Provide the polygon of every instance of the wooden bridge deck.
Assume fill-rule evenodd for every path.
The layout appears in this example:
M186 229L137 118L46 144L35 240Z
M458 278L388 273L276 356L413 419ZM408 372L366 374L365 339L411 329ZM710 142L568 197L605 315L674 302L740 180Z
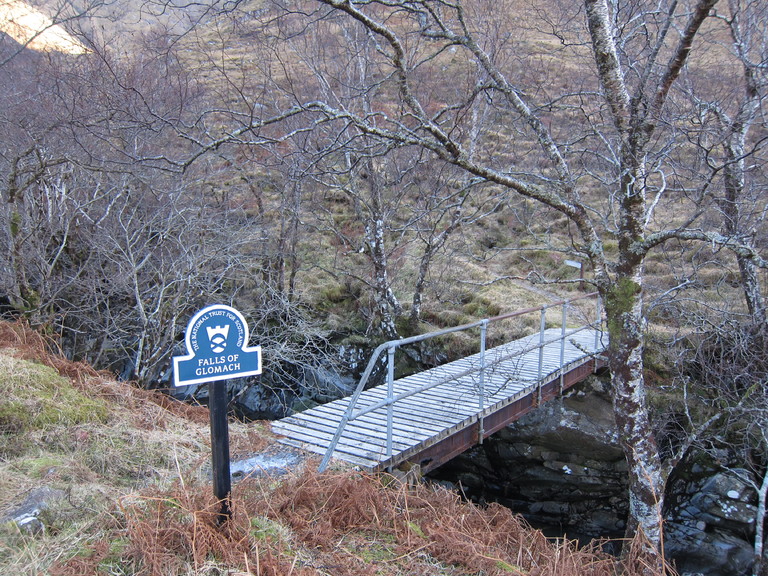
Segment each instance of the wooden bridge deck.
M481 395L480 354L474 355L394 381L394 396L415 392L393 404L392 455L387 457L387 405L348 421L332 456L369 470L373 470L396 466L406 461L419 464L424 472L434 469L545 401L589 375L602 365L596 355L605 349L604 335L590 328L566 332L565 345L561 346L561 328L545 330L543 352L539 353L540 333L489 349L485 354L485 368ZM343 398L273 422L273 432L283 436L281 442L325 455L348 406L350 398ZM383 384L362 392L356 404L355 414L388 399L387 385ZM539 380L539 362L542 366Z

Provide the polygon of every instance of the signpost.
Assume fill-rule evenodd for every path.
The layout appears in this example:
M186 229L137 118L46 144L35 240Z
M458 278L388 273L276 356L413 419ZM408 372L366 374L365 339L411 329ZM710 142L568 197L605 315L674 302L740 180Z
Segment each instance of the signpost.
M566 259L564 262L565 265L575 268L579 270L580 279L579 288L580 290L584 290L584 271L582 263L577 261Z
M185 341L188 355L173 358L174 386L208 383L211 439L212 449L212 474L214 495L221 503L220 519L225 522L231 514L230 503L231 484L227 411L227 385L213 383L262 373L261 346L248 347L249 331L244 317L235 309L224 305L212 305L198 312L187 325Z

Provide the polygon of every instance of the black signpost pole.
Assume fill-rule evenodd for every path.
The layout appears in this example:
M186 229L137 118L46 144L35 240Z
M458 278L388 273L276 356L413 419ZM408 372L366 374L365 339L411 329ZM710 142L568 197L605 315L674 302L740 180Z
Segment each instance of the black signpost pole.
M230 501L231 487L229 441L227 414L227 390L226 381L209 383L209 400L210 422L212 454L212 468L213 490L215 498L222 503L219 515L219 523L224 523L231 517Z

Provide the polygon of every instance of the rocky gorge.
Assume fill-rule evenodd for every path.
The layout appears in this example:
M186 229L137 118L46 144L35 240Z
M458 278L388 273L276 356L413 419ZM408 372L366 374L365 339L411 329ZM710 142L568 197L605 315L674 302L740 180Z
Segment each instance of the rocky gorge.
M598 377L592 377L571 390L563 398L543 405L431 474L431 480L452 484L475 502L498 502L520 513L533 525L541 528L548 534L586 541L593 539L619 539L623 536L627 511L626 464L619 444L605 382ZM739 576L751 573L756 513L756 494L745 479L746 471L725 464L726 454L720 454L720 459L704 454L694 454L676 467L667 484L665 528L665 550L680 574L712 576ZM609 541L605 548L615 549Z

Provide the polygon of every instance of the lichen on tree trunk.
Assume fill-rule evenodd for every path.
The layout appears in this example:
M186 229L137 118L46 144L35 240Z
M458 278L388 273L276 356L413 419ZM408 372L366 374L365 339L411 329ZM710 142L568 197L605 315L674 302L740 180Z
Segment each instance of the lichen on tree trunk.
M657 556L662 534L662 517L664 482L659 452L649 417L643 371L644 332L643 305L641 277L638 273L631 277L621 277L605 290L606 314L610 337L609 350L609 366L612 377L612 393L615 417L628 466L629 502L629 517L626 532L628 539L640 531L648 544L647 552L652 556Z

